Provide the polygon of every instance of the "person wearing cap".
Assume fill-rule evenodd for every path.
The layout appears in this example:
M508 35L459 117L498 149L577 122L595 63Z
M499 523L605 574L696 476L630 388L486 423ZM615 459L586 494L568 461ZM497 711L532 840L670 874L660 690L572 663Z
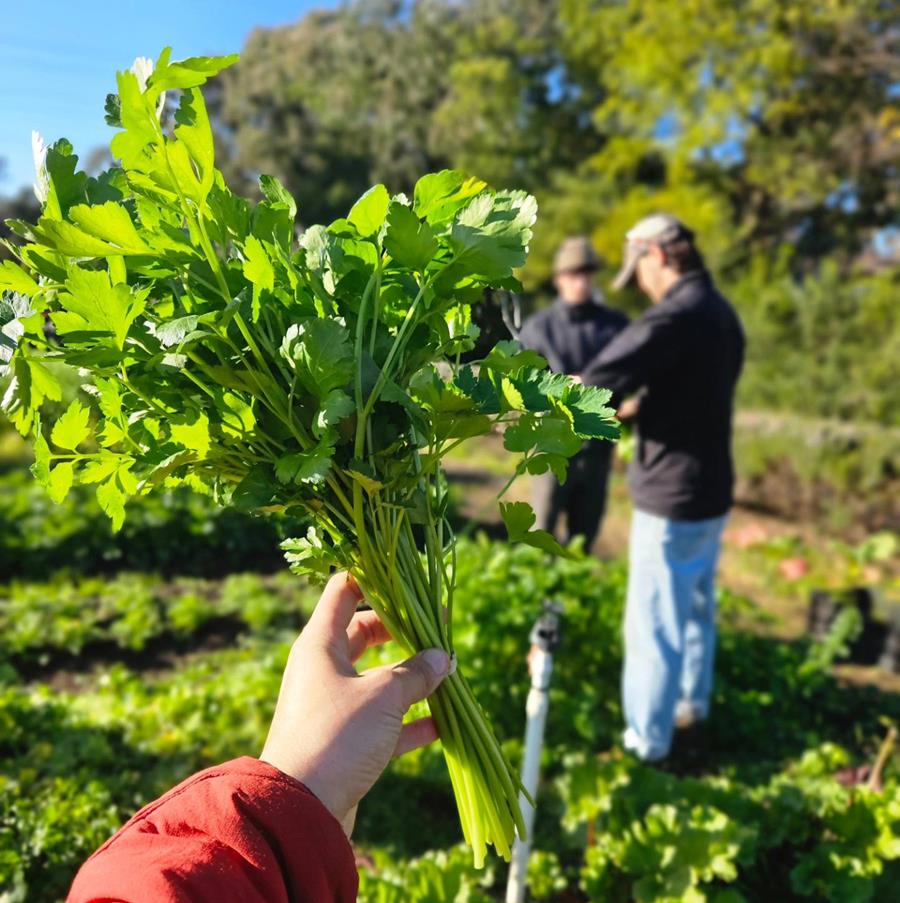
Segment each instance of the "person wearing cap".
M594 282L599 260L589 240L582 236L567 238L560 246L554 258L554 284L559 296L552 305L526 319L518 338L524 347L535 350L546 359L552 372L577 375L629 322L625 315L606 306ZM534 478L533 485L533 503L539 528L552 532L561 514L566 514L568 538L582 537L585 549L589 551L597 535L605 508L612 449L610 442L591 440L569 463L566 482L561 484L550 471Z
M705 719L710 709L716 629L714 579L723 528L732 501L733 481L731 438L734 391L743 364L744 334L737 313L717 290L697 248L692 231L672 215L656 214L643 219L627 233L624 261L613 287L620 290L634 280L653 304L582 369L582 382L612 389L615 401L641 392L636 421L636 451L628 473L634 507L629 550L629 573L624 630L625 654L622 685L626 748L647 762L667 756L676 724L687 727Z

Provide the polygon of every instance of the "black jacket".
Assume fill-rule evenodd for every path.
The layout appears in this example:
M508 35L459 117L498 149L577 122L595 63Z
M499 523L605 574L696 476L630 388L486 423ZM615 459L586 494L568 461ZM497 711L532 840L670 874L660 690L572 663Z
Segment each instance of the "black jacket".
M558 299L552 305L536 313L527 319L518 337L524 347L537 351L547 360L551 371L568 374L579 374L587 364L599 354L628 324L628 318L623 314L595 301L573 307Z
M733 467L731 453L731 434L734 392L743 362L744 334L737 313L715 287L705 270L685 274L662 299L623 332L582 370L585 384L608 387L618 399L644 388L637 423L637 449L628 473L634 505L640 510L675 520L700 520L724 515L733 500Z

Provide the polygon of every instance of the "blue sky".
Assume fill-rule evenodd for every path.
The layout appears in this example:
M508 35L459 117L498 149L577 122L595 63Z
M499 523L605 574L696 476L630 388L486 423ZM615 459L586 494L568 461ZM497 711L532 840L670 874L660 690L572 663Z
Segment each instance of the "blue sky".
M217 55L240 51L248 33L256 26L273 26L295 21L310 9L337 5L334 0L161 0L139 3L132 0L10 0L4 6L0 28L0 156L6 164L0 179L0 194L12 194L32 181L31 129L39 130L48 142L64 136L71 140L82 159L94 148L108 143L113 131L104 123L103 107L106 94L115 89L115 71L129 67L136 56L156 57L163 46L172 45L175 59L196 55Z

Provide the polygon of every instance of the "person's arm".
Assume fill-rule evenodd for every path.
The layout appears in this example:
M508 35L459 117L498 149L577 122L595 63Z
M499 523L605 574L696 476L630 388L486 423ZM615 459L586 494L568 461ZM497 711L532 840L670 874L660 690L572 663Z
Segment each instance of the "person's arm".
M671 366L684 351L682 332L684 318L665 312L653 310L624 329L594 358L586 366L580 375L582 382L587 385L600 386L610 389L616 402L634 393L645 385L653 375Z
M69 893L68 903L87 903L185 900L200 903L319 901L355 902L358 884L354 855L340 823L308 789L269 764L247 756L195 774L138 813L82 866Z
M404 725L403 717L412 704L430 695L451 670L450 657L440 649L427 650L402 663L358 673L353 664L368 647L391 639L373 611L355 612L362 595L353 579L342 573L331 578L308 624L291 649L270 731L260 759L244 758L198 773L142 810L84 864L73 883L68 903L97 903L184 900L214 903L348 902L356 899L357 875L349 842L357 805L393 757L437 739L434 721L428 717Z

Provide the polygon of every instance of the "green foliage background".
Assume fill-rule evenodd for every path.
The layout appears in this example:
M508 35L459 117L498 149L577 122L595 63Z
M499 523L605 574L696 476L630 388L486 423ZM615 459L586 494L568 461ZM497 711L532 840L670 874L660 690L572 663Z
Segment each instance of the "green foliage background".
M534 899L617 901L888 901L900 875L900 786L890 766L882 793L840 784L835 774L860 761L870 761L883 729L878 717L900 718L900 697L872 689L841 686L828 673L831 661L823 646L779 643L747 629L760 617L753 604L726 591L722 596L722 641L707 755L700 761L683 760L675 775L632 763L614 750L621 720L617 689L621 664L620 627L626 575L625 564L580 557L551 564L539 549L481 539L464 543L460 557L457 646L509 755L519 762L527 686L522 650L530 627L548 595L564 605L564 646L556 659L535 842L539 852L528 873ZM0 894L8 902L59 900L81 861L136 809L200 767L258 750L264 738L291 641L314 605L317 591L292 575L160 579L133 573L97 580L102 555L46 582L4 586L0 601ZM396 761L361 807L354 839L365 865L359 898L366 903L496 900L501 896L507 869L496 859L478 874L461 839L452 792L439 749L431 747ZM225 649L208 645L210 621L230 621L236 632ZM176 555L182 534L174 528L168 532L176 573L195 564ZM396 649L372 650L364 666L395 660ZM587 846L586 824L596 825L596 845ZM152 655L176 655L162 663Z

